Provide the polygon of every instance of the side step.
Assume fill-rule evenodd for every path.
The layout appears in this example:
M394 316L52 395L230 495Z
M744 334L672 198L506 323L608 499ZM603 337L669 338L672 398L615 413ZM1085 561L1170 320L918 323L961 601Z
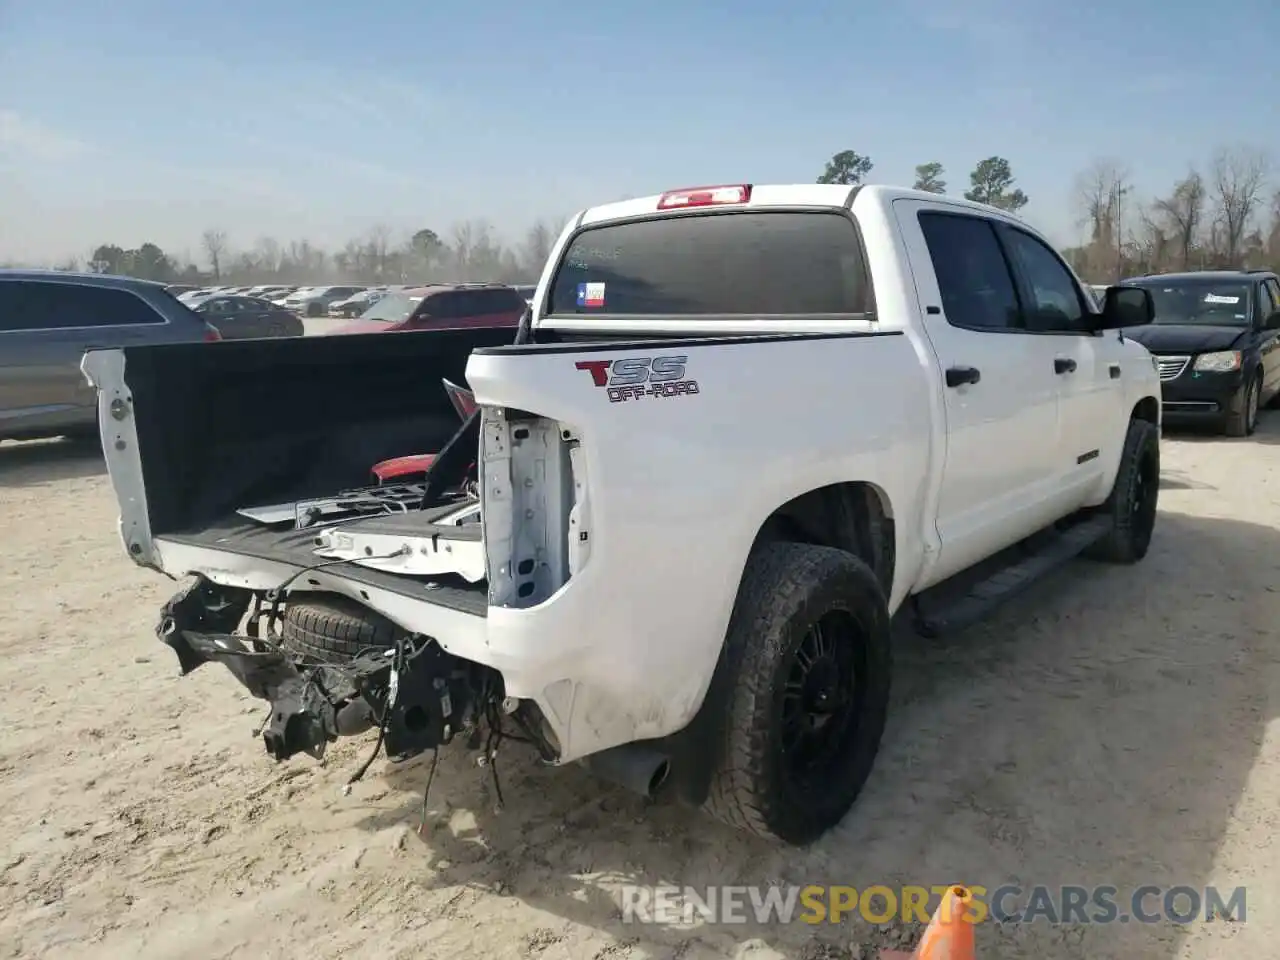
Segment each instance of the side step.
M915 628L921 635L931 638L960 631L985 618L993 609L1076 557L1083 551L1107 535L1113 521L1109 516L1098 516L1079 523L1054 536L1035 552L1016 562L1003 567L972 586L957 598L933 610L925 611L917 599Z

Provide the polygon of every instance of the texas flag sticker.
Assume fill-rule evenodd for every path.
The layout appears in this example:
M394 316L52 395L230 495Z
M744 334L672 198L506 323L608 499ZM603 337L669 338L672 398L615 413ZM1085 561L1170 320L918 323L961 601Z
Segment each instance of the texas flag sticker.
M605 290L606 284L601 282L578 283L577 292L577 306L582 307L603 307L605 303Z

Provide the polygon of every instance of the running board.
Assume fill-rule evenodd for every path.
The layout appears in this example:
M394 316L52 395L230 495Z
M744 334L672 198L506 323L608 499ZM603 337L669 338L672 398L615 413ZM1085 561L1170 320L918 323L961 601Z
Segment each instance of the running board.
M915 628L921 635L931 638L958 632L985 618L998 606L1062 566L1107 535L1113 522L1110 516L1098 516L1077 524L1058 534L1034 553L1017 562L1003 567L990 576L974 585L957 599L926 613L917 600Z

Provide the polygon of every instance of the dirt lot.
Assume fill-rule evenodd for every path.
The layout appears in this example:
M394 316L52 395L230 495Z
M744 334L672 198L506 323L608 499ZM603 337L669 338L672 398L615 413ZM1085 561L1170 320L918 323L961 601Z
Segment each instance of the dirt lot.
M5 616L0 631L0 954L17 957L206 958L470 957L609 960L868 956L911 932L859 925L676 929L620 923L618 888L624 883L972 883L1249 886L1247 923L978 928L983 957L1202 958L1276 955L1280 852L1275 849L1280 747L1273 719L1280 702L1275 634L1280 605L1280 413L1253 440L1167 439L1161 515L1151 556L1134 569L1077 563L962 638L940 646L903 634L891 726L868 790L841 829L802 853L749 841L692 812L628 797L575 769L543 770L516 746L502 760L506 809L496 814L487 776L455 751L442 754L424 842L416 832L426 763L390 768L382 760L345 799L339 788L370 747L371 738L345 743L319 764L303 757L277 767L252 737L263 710L216 664L180 680L174 658L151 635L158 607L175 586L128 563L115 535L115 504L96 458L66 443L0 445L0 592Z

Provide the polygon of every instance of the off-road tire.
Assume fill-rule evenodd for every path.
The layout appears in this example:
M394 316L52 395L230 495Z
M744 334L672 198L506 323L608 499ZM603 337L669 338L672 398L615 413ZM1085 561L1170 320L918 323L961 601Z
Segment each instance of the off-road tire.
M1099 509L1100 514L1111 516L1112 525L1107 535L1087 549L1084 555L1092 559L1121 564L1133 564L1144 558L1148 551L1154 526L1158 500L1160 469L1159 429L1154 423L1133 418L1129 424L1115 482L1109 498Z
M403 632L395 623L341 595L318 595L307 599L289 602L281 619L281 646L290 653L310 660L331 663L347 662L366 650L392 649Z
M879 579L865 563L847 552L820 546L772 541L757 547L747 562L717 669L727 671L722 740L705 810L725 824L763 837L797 845L810 843L839 822L853 804L870 773L883 731L889 695L891 668L889 612ZM853 732L821 790L799 794L783 769L780 726L783 690L793 656L813 625L832 612L846 613L857 627L852 638L862 678L858 685Z
M1231 402L1224 423L1224 432L1228 437L1241 438L1252 435L1256 429L1260 408L1261 376L1255 371L1244 383Z

